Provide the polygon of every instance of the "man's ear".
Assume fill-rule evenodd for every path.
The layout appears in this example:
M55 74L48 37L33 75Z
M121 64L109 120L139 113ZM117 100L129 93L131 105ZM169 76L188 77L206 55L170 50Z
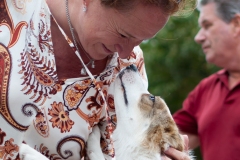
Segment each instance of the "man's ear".
M232 24L233 28L234 36L240 36L240 14L236 14L233 19L232 19L230 23Z

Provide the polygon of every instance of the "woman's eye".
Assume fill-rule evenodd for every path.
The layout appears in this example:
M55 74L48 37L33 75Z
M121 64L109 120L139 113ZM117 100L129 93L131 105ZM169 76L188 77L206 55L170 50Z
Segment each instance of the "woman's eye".
M154 95L150 95L149 97L151 101L155 102L155 96Z
M121 34L119 35L123 38L127 38L125 35Z

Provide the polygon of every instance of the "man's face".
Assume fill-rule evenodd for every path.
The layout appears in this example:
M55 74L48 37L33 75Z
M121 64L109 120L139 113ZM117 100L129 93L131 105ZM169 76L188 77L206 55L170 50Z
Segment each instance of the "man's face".
M199 31L195 37L195 41L200 44L202 45L203 52L205 53L207 61L216 65L220 67L225 67L226 62L231 60L234 56L233 57L234 52L234 48L236 48L234 40L234 26L232 22L228 23L224 22L217 14L214 3L210 3L206 5L201 7L201 9L199 19L200 30Z

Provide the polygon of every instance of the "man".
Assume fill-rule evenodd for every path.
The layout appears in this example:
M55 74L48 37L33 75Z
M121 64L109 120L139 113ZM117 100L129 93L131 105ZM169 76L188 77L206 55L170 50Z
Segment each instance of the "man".
M240 0L202 0L199 4L200 15L199 20L200 29L195 38L195 41L201 45L204 53L206 54L206 61L224 69L202 80L188 96L183 103L183 108L174 114L174 118L182 133L188 135L189 139L189 147L192 149L200 145L204 160L239 160L240 154L240 82Z

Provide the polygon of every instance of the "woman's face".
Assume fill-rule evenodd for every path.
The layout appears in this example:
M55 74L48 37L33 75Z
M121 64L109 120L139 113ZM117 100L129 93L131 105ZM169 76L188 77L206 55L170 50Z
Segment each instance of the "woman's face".
M105 58L117 51L121 58L127 58L130 54L134 47L140 44L144 40L154 37L157 32L165 25L169 17L169 16L163 13L158 7L154 6L145 6L140 4L135 7L128 12L120 12L114 9L105 7L100 4L100 0L94 0L88 1L86 0L87 11L83 12L81 8L71 17L73 26L75 29L82 45L85 50L93 59L98 60ZM73 8L77 10L77 7Z

